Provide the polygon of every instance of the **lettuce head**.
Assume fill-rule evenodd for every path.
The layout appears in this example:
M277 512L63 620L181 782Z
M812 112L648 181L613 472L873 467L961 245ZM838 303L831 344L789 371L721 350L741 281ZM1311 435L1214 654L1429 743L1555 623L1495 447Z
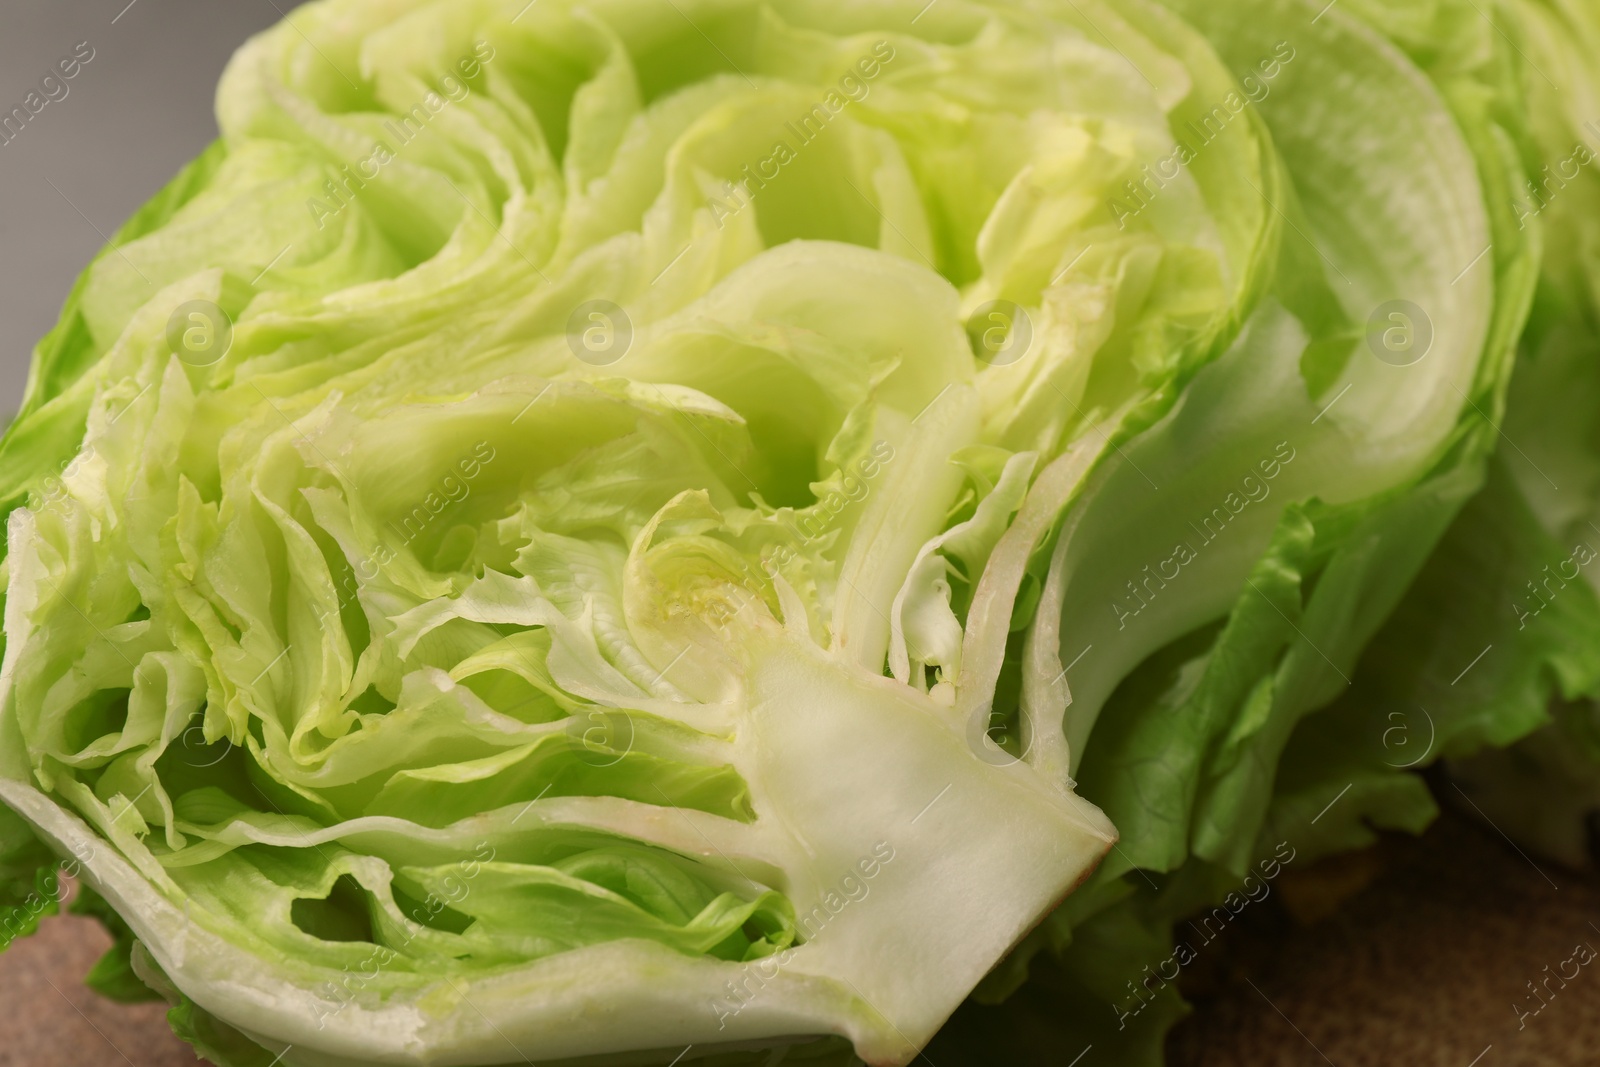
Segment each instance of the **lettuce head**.
M53 856L69 858L119 942L93 979L106 992L167 996L175 1028L218 1063L305 1066L599 1062L910 1062L973 988L998 999L1048 947L1066 969L1057 1025L1151 1061L1177 996L1130 1031L1126 995L1178 916L1224 890L1281 837L1312 853L1359 843L1366 824L1410 825L1417 797L1374 778L1320 827L1332 780L1297 748L1461 506L1482 483L1537 265L1537 229L1520 228L1504 195L1522 170L1519 122L1487 105L1511 54L1487 28L1468 33L1472 63L1433 67L1369 14L1285 0L1220 5L1182 0L319 0L243 47L217 91L220 140L132 219L83 276L35 358L26 401L0 447L6 550L0 765L6 899L20 899Z

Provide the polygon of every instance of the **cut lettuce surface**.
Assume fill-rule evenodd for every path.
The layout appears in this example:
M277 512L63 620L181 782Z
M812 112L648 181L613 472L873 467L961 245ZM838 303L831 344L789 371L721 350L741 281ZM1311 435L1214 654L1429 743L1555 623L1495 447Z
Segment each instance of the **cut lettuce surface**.
M218 92L223 139L87 273L61 330L42 346L28 408L11 433L3 795L56 848L83 848L85 877L137 939L102 966L108 989L130 968L177 999L179 1028L213 1056L281 1055L286 1063L540 1060L841 1036L872 1062L907 1061L983 974L1095 865L1115 831L1071 792L1059 723L1039 722L1025 758L1006 755L970 713L992 704L1026 564L1113 435L1155 415L1238 328L1277 236L1265 204L1240 193L1278 180L1261 138L1242 128L1133 226L1103 215L1108 190L1161 150L1193 85L1220 92L1230 79L1200 38L1152 7L1064 17L999 6L853 13L829 4L572 5L331 3L305 9L240 52ZM996 306L1023 342L986 346ZM1139 49L1155 81L1119 57Z
M1087 1042L1128 1064L1153 1064L1182 1000L1159 972L1181 918L1235 901L1241 879L1427 823L1433 801L1383 742L1382 703L1431 682L1388 662L1430 610L1489 514L1505 574L1560 534L1498 447L1513 359L1540 271L1539 229L1512 202L1544 135L1525 119L1523 56L1462 2L1376 10L1357 3L921 0L321 0L244 46L217 92L221 140L133 219L83 276L35 358L25 406L0 444L5 656L0 681L0 885L20 937L50 909L51 856L69 858L117 943L90 979L106 996L167 999L175 1031L223 1067L539 1063L908 1064L973 990L990 1002L1035 979L991 1020L1071 1058ZM1438 753L1511 743L1545 723L1546 662L1569 699L1588 693L1600 670L1562 643L1600 612L1588 590L1564 602L1480 706L1441 714ZM1555 260L1571 302L1585 262L1580 244Z

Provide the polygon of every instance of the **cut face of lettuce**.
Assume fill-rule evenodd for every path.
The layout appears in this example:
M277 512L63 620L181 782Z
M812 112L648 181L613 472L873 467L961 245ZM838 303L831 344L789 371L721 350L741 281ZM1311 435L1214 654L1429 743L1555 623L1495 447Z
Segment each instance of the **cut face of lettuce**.
M87 275L63 328L43 349L28 407L12 434L4 722L4 798L49 841L85 854L85 876L132 928L138 973L288 1063L489 1062L841 1035L872 1062L906 1062L986 971L1095 865L1114 830L1071 792L1059 722L1030 721L1028 752L1010 756L985 734L1025 565L1130 412L1158 409L1235 331L1277 234L1265 204L1243 192L1278 180L1266 141L1246 123L1136 220L1106 212L1111 192L1171 146L1185 100L1232 84L1199 38L1152 9L1058 18L1001 7L858 11L827 5L335 5L311 7L241 51L218 94L224 142Z
M1529 246L1500 234L1485 198L1510 169L1497 126L1459 112L1395 45L1352 18L1284 0L1245 8L1117 3L325 0L245 46L218 91L222 140L141 213L88 271L37 357L26 406L0 447L7 540L0 797L83 875L128 927L118 964L176 1002L174 1025L211 1056L294 1065L481 1064L623 1054L695 1057L830 1037L871 1064L906 1064L1010 949L1078 938L1094 958L1075 977L1104 1023L1171 909L1197 904L1254 857L1294 725L1340 692L1357 655L1479 476L1523 307ZM1170 877L1171 893L1134 915L1132 867ZM38 861L18 825L6 870ZM796 1056L847 1057L833 1040Z

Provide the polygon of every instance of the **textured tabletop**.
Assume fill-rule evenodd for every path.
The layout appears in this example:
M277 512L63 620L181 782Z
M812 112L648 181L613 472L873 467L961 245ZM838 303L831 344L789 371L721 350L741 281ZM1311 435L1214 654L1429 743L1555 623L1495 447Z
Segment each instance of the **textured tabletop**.
M1390 838L1366 854L1332 859L1301 875L1285 875L1272 896L1244 913L1185 973L1185 990L1199 1010L1173 1033L1168 1045L1170 1067L1589 1067L1600 1063L1600 966L1587 966L1520 1028L1513 1004L1534 1005L1526 983L1542 980L1584 942L1600 947L1600 879L1527 860L1494 831L1448 814L1423 839ZM1022 1005L1001 1010L965 1007L927 1053L935 1067L994 1065L1067 1067L1082 1052L1076 1067L1122 1067L1080 1045L1065 1048L1050 1026L1050 1004L1028 1007L1025 989ZM1321 921L1297 922L1290 909L1309 919L1330 911Z

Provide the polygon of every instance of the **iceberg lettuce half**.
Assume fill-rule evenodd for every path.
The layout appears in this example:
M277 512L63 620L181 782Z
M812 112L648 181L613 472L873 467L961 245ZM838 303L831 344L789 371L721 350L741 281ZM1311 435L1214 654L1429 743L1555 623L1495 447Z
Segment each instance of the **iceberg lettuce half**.
M483 1064L612 1055L634 1062L731 1055L908 1063L973 988L1014 989L1040 947L1066 953L1060 1015L1074 1032L1153 1057L1177 995L1129 1032L1127 994L1178 916L1222 893L1281 837L1314 854L1415 816L1415 794L1366 788L1318 827L1333 772L1296 756L1314 713L1349 688L1357 657L1483 474L1537 265L1537 241L1501 205L1521 166L1513 123L1480 103L1504 50L1485 36L1483 65L1430 78L1407 53L1354 15L1301 3L750 0L321 0L244 46L218 89L219 142L136 216L85 274L36 357L25 406L0 446L0 498L8 512L0 747L6 892L22 897L51 853L70 857L119 940L96 986L174 999L173 1024L208 1056L230 1065Z

